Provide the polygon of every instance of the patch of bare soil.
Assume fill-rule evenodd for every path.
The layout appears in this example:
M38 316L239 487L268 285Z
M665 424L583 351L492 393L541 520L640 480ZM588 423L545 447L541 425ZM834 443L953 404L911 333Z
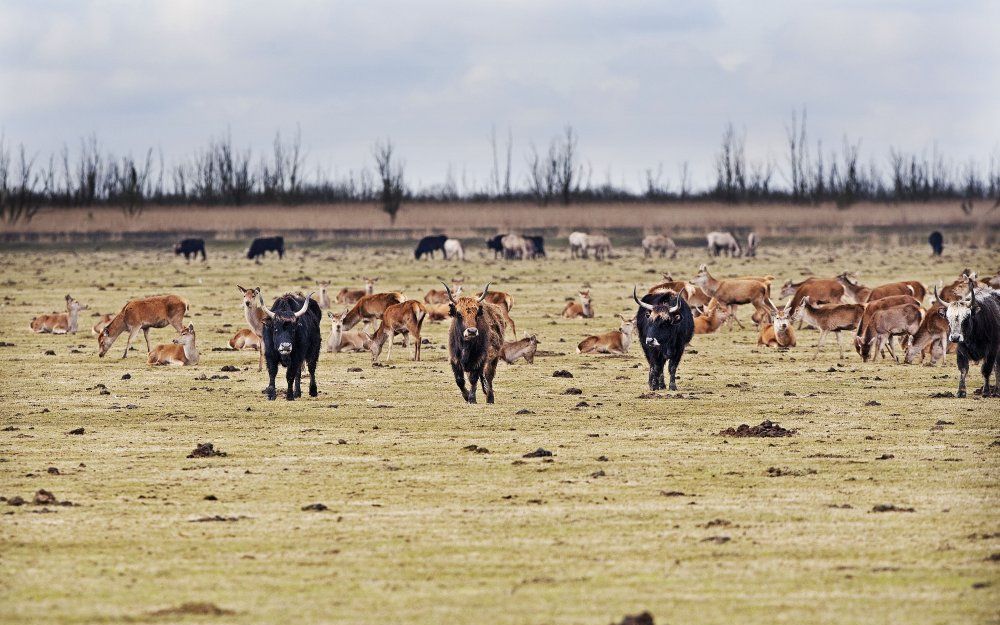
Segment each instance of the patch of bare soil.
M750 426L746 424L742 424L735 428L730 427L720 432L719 436L736 437L782 437L791 436L797 432L793 429L786 429L775 423L765 419L761 424L754 426Z

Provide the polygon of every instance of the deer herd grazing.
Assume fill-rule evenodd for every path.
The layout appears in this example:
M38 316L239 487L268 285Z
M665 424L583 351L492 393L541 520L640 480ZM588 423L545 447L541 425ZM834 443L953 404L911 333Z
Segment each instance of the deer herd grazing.
M847 272L828 278L814 276L784 282L778 294L786 303L776 306L772 294L773 275L716 276L702 263L690 280L676 280L668 272L641 297L635 288L631 296L638 307L632 316L617 314L619 328L584 337L575 348L580 355L626 355L637 340L649 364L649 388L676 390L676 371L691 337L745 327L738 314L740 305L752 307L751 321L757 326L757 348L796 349L798 332L805 324L819 332L812 358L818 358L829 334L834 333L840 358L845 358L841 332L850 332L855 350L864 362L888 357L897 362L944 364L948 353L956 353L960 376L959 396L963 396L970 361L983 361L984 395L1000 394L990 382L1000 347L1000 274L983 281L970 269L946 284L939 281L929 302L926 285L912 279L866 287L855 273ZM314 294L287 293L266 307L260 287L246 288L237 283L246 325L228 340L231 349L257 351L259 372L267 365L269 399L276 397L275 380L279 366L286 368L288 400L300 396L302 368L310 373L309 395L316 396L315 372L321 348L323 310L330 322L325 352L370 352L373 366L390 359L393 340L400 335L404 350L413 342L413 361L421 361L423 323L449 320L449 360L463 399L474 404L479 387L491 404L495 398L493 383L498 362L533 364L540 340L534 333L517 340L512 294L485 288L477 295L467 296L463 277L441 282L443 289L428 289L421 301L406 297L402 291L375 291L380 278L363 276L360 288L342 287L331 300L331 282L319 281ZM140 331L144 334L148 365L192 366L200 363L194 325L183 321L191 306L176 294L129 300L117 314L99 314L93 329L102 358L122 334L127 334L123 359ZM40 315L29 322L32 333L75 334L85 305L66 294L66 311ZM613 249L607 236L575 232L569 236L570 257L608 259ZM709 255L754 256L758 238L751 232L744 249L731 233L713 232L708 235ZM486 243L499 254L528 256L544 250L541 238L499 235ZM557 315L565 320L597 319L591 286L585 284ZM661 234L642 239L643 257L672 258L678 253L673 240ZM444 235L422 239L417 249L416 258L440 251L463 258L465 254ZM171 326L178 334L170 343L150 346L149 329ZM283 239L257 240L251 251L284 251ZM193 255L193 239L176 249Z

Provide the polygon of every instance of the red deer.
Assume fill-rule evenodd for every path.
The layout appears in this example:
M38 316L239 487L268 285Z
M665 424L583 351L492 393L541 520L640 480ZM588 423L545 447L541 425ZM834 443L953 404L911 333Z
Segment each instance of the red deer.
M635 327L635 318L628 318L618 315L622 322L619 330L597 335L589 336L579 343L577 349L577 353L627 354L631 344Z
M505 342L502 347L500 353L500 358L509 364L512 364L522 357L529 364L533 364L533 360L537 349L537 346L540 342L534 334L516 341Z
M377 362L383 346L388 343L386 351L386 361L390 360L391 354L392 338L399 333L403 335L403 348L408 347L408 341L411 337L414 342L414 361L420 361L421 341L420 331L427 312L422 304L415 300L409 300L387 307L383 313L381 323L375 334L370 336L370 348L373 363Z
M327 316L331 319L332 327L332 331L327 343L326 351L336 353L343 351L367 351L370 347L370 340L363 331L343 330L343 319L349 312L346 308L342 314L335 314L331 311L327 311Z
M772 306L767 296L768 287L765 283L755 280L746 280L734 279L718 280L711 276L706 265L702 264L692 282L703 289L707 294L717 299L719 303L728 307L730 326L733 320L742 328L744 327L736 316L735 311L736 306L749 303L753 305L756 310L764 309L769 310Z
M363 277L365 284L365 288L354 290L346 288L342 288L335 299L336 303L352 306L358 302L363 296L374 294L374 286L380 277L371 278L367 277Z
M449 303L447 292L443 290L430 289L424 296L424 300L425 304L447 304ZM452 279L452 292L455 297L460 297L464 283L464 279Z
M868 360L872 343L871 342L872 334L869 328L871 318L878 311L896 306L910 304L915 304L919 306L919 302L914 298L908 295L900 295L883 298L865 305L865 309L858 326L854 341L854 345L857 352L861 356L864 361Z
M905 364L913 364L926 356L930 356L929 364L933 366L941 359L942 366L946 365L944 357L949 350L948 338L949 324L942 311L946 310L946 306L936 301L927 312L919 328L906 349L904 360Z
M194 366L198 364L199 356L195 341L196 337L193 324L189 324L186 328L182 329L179 336L173 340L171 344L161 344L156 346L147 354L147 364L152 365Z
M57 334L76 333L78 329L79 311L89 309L67 294L65 300L67 312L41 315L33 318L30 324L31 331L37 333L50 333Z
M876 311L872 316L869 325L869 330L872 335L867 341L874 344L876 353L882 352L887 346L891 356L898 362L898 358L890 340L892 336L912 337L918 330L922 321L922 310L917 304L905 304ZM874 352L871 359L874 360Z
M810 296L806 295L801 300L797 310L794 306L794 300L785 307L790 313L821 331L813 359L817 358L821 349L823 342L829 332L835 332L839 353L839 358L843 359L843 350L840 340L840 332L853 330L857 327L865 312L865 306L860 304L813 304Z
M321 309L325 310L330 308L331 304L328 289L330 282L328 281L321 281L316 284L318 289L317 296L317 301Z
M406 299L401 292L386 292L362 296L343 318L343 330L348 330L363 321L366 325L381 317L387 307L404 302Z
M498 291L487 293L485 301L499 307L506 324L510 326L513 336L517 338L516 328L514 322L509 313L513 305L513 297L507 293Z
M729 315L728 308L724 306L720 306L717 300L713 298L707 305L703 313L694 318L694 335L714 333L725 323Z
M763 324L760 329L758 339L758 346L786 348L795 347L796 343L795 332L792 323L790 303L782 309L775 308L770 312L774 322Z
M98 314L99 318L92 328L92 332L95 336L100 334L103 329L108 325L115 315L109 313L107 314L99 315Z
M857 303L870 303L890 296L903 295L910 295L916 298L918 302L923 301L926 294L926 290L923 284L917 281L904 281L882 285L874 288L869 288L860 284L846 272L837 277L838 282L844 286L847 291Z
M179 333L184 330L183 319L189 308L188 301L176 295L164 295L129 301L97 337L99 348L99 356L103 357L122 333L129 332L123 358L127 357L131 343L141 330L146 340L147 352L151 350L148 335L149 328L161 328L171 325Z
M692 310L705 307L713 299L699 287L691 283L683 281L675 281L670 274L663 274L665 281L650 288L647 294L657 294L667 292L680 295L688 303Z
M239 329L229 342L230 347L236 350L252 349L260 352L262 347L262 342L260 337L249 328Z
M244 314L250 330L254 333L256 337L257 351L259 352L258 367L258 371L262 371L264 359L264 351L261 347L263 344L263 327L268 318L266 312L262 309L263 303L260 294L260 287L256 287L252 289L247 289L237 284L236 286L243 296L243 306Z
M465 401L475 404L477 387L481 384L489 404L494 403L493 381L503 341L505 324L500 307L484 301L491 285L487 284L479 298L462 297L457 300L450 298L452 322L449 332L449 359L456 383ZM470 388L465 388L467 375Z
M594 314L590 292L590 288L579 291L580 303L574 302L568 302L561 313L564 318L593 318Z
M791 314L796 317L798 309L803 298L807 297L814 305L831 304L841 304L846 289L836 278L830 279L816 278L812 277L798 283L786 282L782 289L781 297L791 297Z
M963 298L968 294L969 277L976 281L977 273L967 270L953 282L944 286L939 289L939 298L947 303L957 302Z

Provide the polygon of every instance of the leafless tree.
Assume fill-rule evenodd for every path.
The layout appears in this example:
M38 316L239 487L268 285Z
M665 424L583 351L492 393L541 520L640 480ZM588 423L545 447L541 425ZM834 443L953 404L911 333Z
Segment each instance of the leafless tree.
M373 155L376 163L376 167L381 183L381 190L379 194L379 202L382 211L389 215L391 223L394 223L405 193L404 172L404 164L393 158L394 148L390 139L376 142L373 148Z

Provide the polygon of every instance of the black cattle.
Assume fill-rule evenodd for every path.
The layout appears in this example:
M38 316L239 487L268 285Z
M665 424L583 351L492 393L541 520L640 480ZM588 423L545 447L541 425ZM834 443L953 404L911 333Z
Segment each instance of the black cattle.
M504 253L503 244L503 239L507 234L498 234L491 238L486 240L486 245L488 249L493 250L495 254L494 257L495 259Z
M526 236L525 238L530 241L533 246L532 258L546 257L546 254L544 246L544 236Z
M263 237L254 239L247 253L247 259L259 259L265 256L266 253L272 251L277 253L280 259L282 259L285 251L283 237L279 236L273 237Z
M309 396L318 396L315 374L321 343L320 321L322 317L318 303L312 299L312 294L304 298L300 295L286 294L276 299L270 309L261 304L268 317L263 326L263 341L270 384L265 390L270 401L276 398L275 381L279 365L285 366L287 384L286 399L291 400L301 396L301 379L303 363L308 366L310 377Z
M449 334L449 359L455 379L464 399L469 403L476 403L477 385L481 385L488 403L494 403L493 381L503 344L503 338L506 324L501 307L484 301L490 285L486 285L479 298L467 297L454 298L449 287L445 284L449 299L449 313L452 318ZM467 391L465 378L467 374L470 387Z
M928 240L929 243L932 248L932 256L941 256L943 251L943 234L939 231L934 231L929 235Z
M957 363L960 375L957 397L966 397L966 382L970 361L982 361L981 371L984 381L981 393L983 397L1000 396L1000 384L991 388L990 379L994 372L1000 352L1000 292L989 288L977 288L974 280L969 279L969 295L957 302L945 303L938 296L935 288L935 299L940 306L938 313L948 320L949 328L949 341L956 344Z
M204 240L199 238L188 238L176 243L174 247L175 255L183 254L186 260L190 260L190 257L196 257L200 251L203 261L207 260Z
M644 295L641 301L637 296L635 288L632 295L639 306L636 317L636 323L639 333L640 343L649 364L649 388L654 391L666 388L664 381L664 363L669 360L669 390L676 391L676 371L684 352L694 333L694 325L692 313L686 301L671 291Z
M444 256L444 244L448 237L443 234L440 235L428 236L421 239L418 243L414 253L416 259L419 260L422 256L427 255L434 259L434 251L440 251Z

